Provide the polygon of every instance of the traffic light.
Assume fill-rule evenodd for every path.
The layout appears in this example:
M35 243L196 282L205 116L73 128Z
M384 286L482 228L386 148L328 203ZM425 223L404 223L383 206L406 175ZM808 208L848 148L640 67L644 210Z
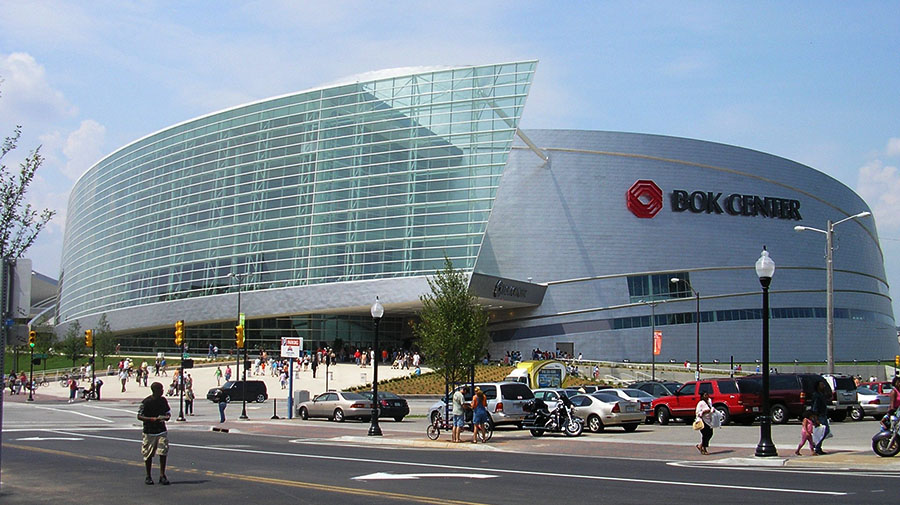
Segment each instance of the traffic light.
M175 322L175 344L180 347L184 341L184 320L180 320Z
M91 329L87 329L86 331L85 329L85 346L88 347L93 347L93 332Z
M235 327L236 347L239 348L244 348L244 327L240 325Z
M30 347L34 349L36 342L36 332L32 330L30 331L29 332L29 338L28 342Z

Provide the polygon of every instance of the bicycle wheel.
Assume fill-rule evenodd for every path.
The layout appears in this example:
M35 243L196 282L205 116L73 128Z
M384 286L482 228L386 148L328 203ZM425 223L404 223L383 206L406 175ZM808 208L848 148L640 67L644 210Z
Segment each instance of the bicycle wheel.
M485 440L487 441L491 440L494 431L494 427L492 421L488 420L484 423L485 435Z
M435 424L429 424L426 430L426 434L429 439L433 440L437 440L440 436L440 428Z

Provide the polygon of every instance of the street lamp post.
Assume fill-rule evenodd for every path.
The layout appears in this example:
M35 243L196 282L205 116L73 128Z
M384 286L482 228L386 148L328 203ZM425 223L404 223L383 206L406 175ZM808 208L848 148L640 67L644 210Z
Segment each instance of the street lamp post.
M670 283L677 283L683 281L695 296L696 300L696 310L695 314L696 328L696 363L695 380L700 380L700 371L701 367L700 362L700 293L693 288L689 280L674 277L670 279Z
M844 222L855 219L867 217L872 213L868 211L864 211L836 222L827 221L825 230L804 226L795 226L794 231L812 231L824 234L826 238L826 341L826 353L828 373L832 374L835 372L834 355L834 288L833 283L834 279L833 260L833 237L834 227Z
M374 321L374 359L372 360L374 369L373 372L373 405L371 419L371 424L368 433L369 436L382 436L382 432L378 423L378 407L379 403L378 396L378 374L379 344L378 340L379 334L379 324L384 312L384 309L376 295L376 299L370 310L371 315Z
M769 372L769 286L775 271L775 264L764 247L760 257L754 266L763 290L762 313L762 366L763 370L762 387L762 413L760 425L760 439L756 449L755 456L760 457L766 457L777 456L777 450L772 440L771 434Z
M236 274L232 271L228 276L237 280L238 284L237 300L238 326L242 325L241 317L241 293L244 274ZM242 419L248 419L246 411L246 366L245 366L243 371L242 382L242 396L243 400L242 405L242 412L239 418ZM241 366L240 362L241 358L241 348L236 348L236 375L241 376ZM246 365L247 355L247 345L244 341L244 360Z

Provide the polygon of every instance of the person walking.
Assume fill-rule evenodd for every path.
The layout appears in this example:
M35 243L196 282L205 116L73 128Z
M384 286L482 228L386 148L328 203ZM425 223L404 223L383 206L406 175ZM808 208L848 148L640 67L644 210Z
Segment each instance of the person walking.
M811 455L816 455L815 446L813 440L813 432L816 425L818 424L817 419L817 415L810 410L806 410L802 415L801 438L799 445L795 451L795 455L801 455L800 451L804 445L804 444L808 442L811 451Z
M191 384L186 389L184 398L185 406L185 414L192 416L194 415L193 410L193 405L195 397Z
M123 368L124 369L120 369L119 375L119 379L122 385L121 392L126 392L126 383L128 378L128 374L126 370Z
M169 420L171 416L169 404L163 394L163 385L157 381L150 385L152 394L142 401L138 410L137 419L143 422L141 453L145 463L146 475L145 484L150 485L154 484L151 474L153 456L159 454L160 473L159 483L163 485L170 485L165 473L169 443L165 421Z
M215 372L215 377L217 382L217 386L221 386L221 381L223 374L223 373L220 366L217 366L217 368Z
M453 420L451 442L456 443L461 442L461 434L462 430L465 425L465 410L464 412L465 395L468 391L468 386L463 385L455 391L452 397L452 410Z
M830 427L828 419L828 412L827 407L831 400L831 395L828 391L828 387L824 381L819 381L816 386L816 390L813 395L811 409L817 416L819 424L824 425L825 429L822 438L814 446L814 452L819 455L827 454L822 449L822 444L826 438L830 433Z
M481 433L480 439L482 443L486 443L486 432L484 424L487 419L486 398L484 394L480 388L476 386L474 392L473 400L471 404L473 411L473 443L477 443L479 437L479 433Z
M230 365L226 365L226 368L224 374L224 378L226 382L230 381L232 375L232 371L230 367Z
M224 423L226 419L225 416L225 410L227 406L227 401L226 397L224 393L221 389L216 389L212 398L213 402L217 403L218 405L220 416L220 423Z
M74 403L76 395L78 386L77 380L74 378L69 378L69 386L70 394L68 403Z
M701 393L701 397L695 409L696 418L702 422L704 426L700 429L701 439L701 443L696 446L698 450L701 454L708 455L708 450L709 442L713 435L712 419L713 413L713 409L708 392L705 391Z

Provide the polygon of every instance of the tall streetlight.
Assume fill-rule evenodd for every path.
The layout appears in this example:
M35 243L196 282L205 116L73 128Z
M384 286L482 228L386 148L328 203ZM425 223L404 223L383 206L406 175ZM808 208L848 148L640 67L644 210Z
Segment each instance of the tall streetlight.
M667 302L666 300L656 301L647 301L641 300L641 303L651 306L651 380L655 380L655 348L656 350L655 341L655 309L656 305Z
M762 313L762 366L763 370L762 387L762 413L760 425L760 439L756 449L755 456L760 457L766 457L777 456L777 450L772 440L771 433L769 386L769 298L768 289L775 271L775 265L764 245L761 255L754 266L763 290Z
M794 231L812 231L824 234L826 237L826 308L826 335L827 341L826 348L828 373L832 374L835 372L834 355L834 292L833 279L834 275L833 264L833 237L834 227L840 224L850 220L867 217L872 214L867 210L833 223L828 219L825 230L804 226L795 226Z
M384 313L384 309L376 295L376 300L369 310L374 321L374 355L376 355L372 361L374 369L373 374L373 406L371 418L371 424L368 433L369 436L382 436L382 432L378 423L378 407L379 403L378 396L378 363L379 345L378 341L379 331L379 323Z
M700 380L700 298L700 293L693 288L689 280L674 277L669 280L672 283L684 282L690 290L695 295L696 301L696 311L695 315L696 325L696 363L695 380Z
M238 322L238 326L243 326L243 321L241 315L241 296L242 284L245 274L237 274L232 272L227 275L236 280L238 284L237 300ZM239 418L242 419L248 419L246 411L246 366L245 366L243 371L242 382L242 395L243 399L242 406L242 412ZM237 366L236 375L241 376L241 371L240 361L241 359L241 349L237 347L236 366ZM244 350L244 360L246 364L247 356L247 345L245 341L243 346Z

